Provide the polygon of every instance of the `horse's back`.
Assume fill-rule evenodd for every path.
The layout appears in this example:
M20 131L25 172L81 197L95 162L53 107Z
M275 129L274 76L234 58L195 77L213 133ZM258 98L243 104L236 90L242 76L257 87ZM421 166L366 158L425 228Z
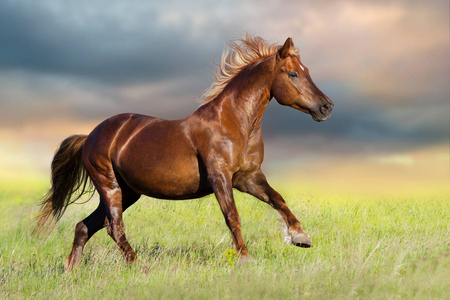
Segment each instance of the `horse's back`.
M129 113L124 113L113 116L105 120L95 127L89 135L85 143L83 151L83 157L86 159L95 160L101 157L110 159L116 148L118 143L125 134L129 133L138 128L145 122L157 121L158 119L153 117Z
M90 156L101 156L101 161L109 161L116 174L120 175L127 185L139 193L159 198L172 199L183 199L194 198L211 193L210 188L206 181L206 173L190 137L190 133L183 120L167 120L136 114L121 114L104 121L93 131L88 139Z

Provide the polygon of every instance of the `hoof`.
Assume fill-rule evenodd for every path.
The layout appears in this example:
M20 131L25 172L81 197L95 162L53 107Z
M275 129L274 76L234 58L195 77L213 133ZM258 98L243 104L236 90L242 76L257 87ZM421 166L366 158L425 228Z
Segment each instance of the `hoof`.
M72 272L74 270L74 266L73 265L70 261L68 257L64 262L64 266L65 272Z
M311 247L312 245L309 235L305 233L296 233L292 238L292 243L296 246L300 247L307 248Z
M127 254L126 254L125 258L126 262L129 266L131 266L135 265L139 263L139 259L138 261L137 256L134 252L131 252Z
M238 262L239 265L242 265L255 262L255 259L249 254L245 254L247 255L241 255Z

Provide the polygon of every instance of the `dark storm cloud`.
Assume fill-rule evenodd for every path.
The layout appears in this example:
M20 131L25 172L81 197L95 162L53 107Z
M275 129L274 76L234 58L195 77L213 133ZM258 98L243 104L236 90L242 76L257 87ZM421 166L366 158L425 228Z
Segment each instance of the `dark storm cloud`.
M209 43L200 43L200 39L193 37L191 19L177 20L175 15L172 20L169 15L166 20L161 18L156 4L141 2L130 11L116 2L68 2L66 6L61 6L55 1L1 1L0 6L0 67L4 70L25 70L35 72L70 75L97 80L124 83L142 80L161 80L168 77L181 76L198 73L199 67L206 59L211 60L221 47L220 43L216 48ZM124 19L127 13L131 13L130 20Z

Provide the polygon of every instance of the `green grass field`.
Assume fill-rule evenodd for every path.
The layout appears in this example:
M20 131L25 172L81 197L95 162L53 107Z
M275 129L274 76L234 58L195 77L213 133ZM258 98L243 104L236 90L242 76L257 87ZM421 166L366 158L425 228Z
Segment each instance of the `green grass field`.
M134 299L146 298L155 299L329 299L364 298L395 299L447 299L450 292L449 210L450 202L448 189L418 195L374 196L317 193L312 189L300 193L298 189L278 188L311 237L315 247L306 249L285 245L277 213L265 204L247 195L235 193L236 201L240 214L244 239L256 262L239 266L228 249L232 248L231 238L217 203L213 196L193 201L165 201L143 198L126 212L124 218L128 240L139 256L140 264L131 268L127 267L115 245L104 230L96 234L86 246L81 267L73 273L64 273L63 262L70 252L75 224L91 212L99 201L95 198L85 205L71 205L48 239L39 240L30 234L34 226L32 219L37 213L36 201L45 193L48 184L39 182L29 183L1 184L0 190L0 298L65 299L99 298Z

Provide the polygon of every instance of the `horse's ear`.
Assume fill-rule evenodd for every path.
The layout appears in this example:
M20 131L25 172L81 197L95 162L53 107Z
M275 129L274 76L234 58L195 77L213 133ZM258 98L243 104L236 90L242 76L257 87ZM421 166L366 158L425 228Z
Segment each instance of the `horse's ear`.
M278 53L280 58L285 58L290 55L291 50L294 48L294 44L291 37L289 37L285 42L281 49L280 49Z

